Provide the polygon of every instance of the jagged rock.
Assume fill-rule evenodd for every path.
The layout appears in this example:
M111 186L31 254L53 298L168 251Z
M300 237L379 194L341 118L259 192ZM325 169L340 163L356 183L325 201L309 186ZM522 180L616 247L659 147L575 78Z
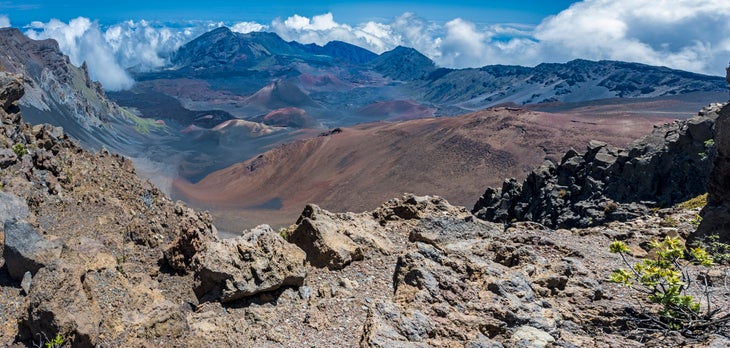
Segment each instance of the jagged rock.
M445 216L449 215L463 217L470 215L463 207L456 207L451 205L443 198L436 196L418 196L411 194L406 194L398 199L393 199L385 203L372 212L372 216L378 220L382 226L389 221L420 219L427 216L433 216L440 215Z
M701 240L709 236L715 235L719 237L719 241L726 243L730 243L730 103L721 110L715 126L715 146L716 154L713 162L713 166L707 186L708 197L707 198L707 204L701 212L702 220L697 230L692 236L692 240Z
M0 108L7 110L15 106L17 107L17 103L24 94L24 89L22 84L22 80L19 76L0 71Z
M62 249L63 243L61 239L50 240L46 238L28 223L11 220L4 223L5 236L5 240L3 256L5 259L9 275L16 280L21 280L25 272L30 271L33 275L42 268L60 257Z
M554 231L534 223L516 224L508 230L497 224L452 216L424 215L422 219L410 229L409 243L397 262L393 278L394 293L389 300L382 300L369 307L360 346L405 347L437 346L496 347L545 347L555 343L561 346L570 346L586 335L577 324L589 319L569 312L576 303L590 303L601 299L601 284L579 258L567 257L575 252L562 244L573 238L569 231L561 230L559 238L552 239ZM563 340L558 332L575 332L574 337Z
M177 271L185 273L193 270L192 265L193 257L203 248L205 244L213 240L213 227L211 223L211 216L207 213L200 214L184 206L181 202L177 202L174 208L174 212L180 225L179 227L180 235L164 250L164 256L167 264ZM151 231L150 226L138 226L138 228L132 228L132 234L133 238L137 243L144 244L157 244L151 242L154 232Z
M29 214L29 210L27 204L24 200L17 196L0 191L0 223L4 224L12 220L21 221L26 220Z
M34 277L34 286L30 289L28 315L26 325L34 337L46 337L50 339L54 335L59 334L74 347L94 347L97 343L102 314L98 304L89 295L82 282L84 274L83 268L62 263L54 263L41 269Z
M713 104L700 111L699 116L685 121L677 121L655 128L652 133L632 143L625 150L597 141L591 141L583 155L572 149L567 152L558 165L548 160L529 174L521 185L514 178L505 180L501 189L488 188L475 205L472 211L480 219L497 222L532 221L554 228L589 227L612 221L626 221L647 214L651 206L665 207L688 199L705 192L705 184L709 175L714 147L712 143L712 130L721 105Z
M0 169L4 169L17 162L18 160L17 156L14 151L8 148L4 148L6 149L0 149Z
M99 330L107 333L108 339L115 336L126 335L128 340L139 339L140 343L171 335L180 336L188 329L185 311L165 297L158 288L158 284L149 275L137 273L123 274L114 268L101 264L96 267L91 267L84 275L82 283L90 301L97 306L102 314L100 319Z
M204 250L195 255L194 260L196 267L196 296L203 301L218 300L222 302L229 302L263 292L271 291L286 286L302 286L306 273L304 266L305 253L294 245L287 242L267 225L262 225L237 238L219 241L213 241L206 243Z
M369 310L363 335L360 342L360 347L380 347L384 348L395 347L411 348L420 347L429 347L432 346L423 342L428 336L433 329L430 321L424 314L417 311L408 311L404 314L396 304L385 302L387 303L377 303Z
M518 328L512 335L513 347L530 348L542 348L555 341L555 339L548 333L542 330L526 325Z
M298 220L296 226L288 235L287 239L305 251L307 259L314 267L327 267L331 269L341 269L352 262L362 260L366 252L372 250L386 254L392 252L392 244L386 237L379 234L379 226L371 215L347 213L343 214L334 214L322 209L318 206L309 203L305 208Z
M21 281L21 287L26 295L28 295L30 291L30 288L32 284L32 275L30 271L26 271L23 276L23 277Z

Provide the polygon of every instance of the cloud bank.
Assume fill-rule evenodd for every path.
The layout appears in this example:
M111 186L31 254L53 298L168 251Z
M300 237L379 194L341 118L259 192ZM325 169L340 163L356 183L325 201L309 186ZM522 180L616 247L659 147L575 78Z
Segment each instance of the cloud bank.
M287 18L278 18L267 24L247 21L232 23L202 21L170 24L143 21L128 21L103 28L86 18L78 18L66 23L54 20L47 23L33 22L25 32L31 38L55 38L74 64L88 63L92 78L100 80L109 91L128 88L133 82L126 70L146 71L166 66L170 53L202 33L226 24L235 32L273 31L284 39L323 45L332 40L344 41L381 53L401 45L415 48L432 59L440 66L461 68L498 64L507 64L533 66L543 62L563 62L578 58L596 60L605 59L630 61L669 67L707 74L721 75L730 58L730 8L725 0L586 0L574 4L557 15L545 18L537 27L514 24L480 25L461 18L455 18L445 23L431 22L412 13L405 13L387 22L370 21L357 24L338 23L332 13L308 17L295 14ZM10 24L8 18L0 15L0 26Z
M10 21L7 15L0 15L0 28L10 27L11 26Z

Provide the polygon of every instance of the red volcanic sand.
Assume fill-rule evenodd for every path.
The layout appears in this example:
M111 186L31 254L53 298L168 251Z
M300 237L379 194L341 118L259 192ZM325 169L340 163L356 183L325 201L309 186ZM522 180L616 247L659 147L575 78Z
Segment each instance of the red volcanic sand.
M312 202L334 211L362 211L374 208L382 202L406 192L443 196L454 204L471 207L487 186L499 186L505 177L524 178L528 172L547 158L559 160L564 152L571 147L583 152L588 141L594 139L622 146L650 131L653 125L671 121L665 118L649 117L598 117L586 115L543 113L511 108L497 108L455 117L421 119L396 123L379 122L346 128L332 135L310 138L279 146L257 157L210 174L195 185L180 179L174 182L176 193L195 205L211 209L217 218L217 223L225 229L235 231L261 223L284 225L292 224L306 203Z
M263 117L262 122L268 125L283 127L290 127L301 128L313 126L316 122L302 109L294 107L278 108L270 112Z

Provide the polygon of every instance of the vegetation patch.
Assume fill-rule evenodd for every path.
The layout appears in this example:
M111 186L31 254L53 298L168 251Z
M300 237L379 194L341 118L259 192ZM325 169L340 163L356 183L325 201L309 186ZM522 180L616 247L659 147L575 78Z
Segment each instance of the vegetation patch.
M706 272L701 272L697 275L692 274L693 264L708 267L713 266L713 259L705 248L699 247L687 249L677 237L667 237L661 241L652 241L649 256L632 265L626 257L632 253L625 243L618 241L611 242L610 251L619 254L626 268L617 269L611 275L609 280L632 288L645 295L648 302L659 305L658 310L646 309L629 320L636 330L650 332L667 332L674 331L688 337L703 337L715 333L724 333L730 320L730 313L714 305L711 294L714 290ZM690 285L697 284L694 289L701 297L689 295Z
M707 203L707 193L704 193L688 200L684 202L677 204L676 207L689 210L692 209L700 209L704 207Z

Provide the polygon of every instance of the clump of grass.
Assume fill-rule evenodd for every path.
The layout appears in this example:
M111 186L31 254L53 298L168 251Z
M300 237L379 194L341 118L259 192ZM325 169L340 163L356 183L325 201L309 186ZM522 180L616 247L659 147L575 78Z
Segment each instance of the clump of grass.
M707 204L707 193L704 193L688 200L684 202L681 202L675 206L679 208L688 210L702 208Z
M13 145L12 149L18 158L22 158L26 153L27 155L27 150L24 144L20 143L16 143L18 144Z

